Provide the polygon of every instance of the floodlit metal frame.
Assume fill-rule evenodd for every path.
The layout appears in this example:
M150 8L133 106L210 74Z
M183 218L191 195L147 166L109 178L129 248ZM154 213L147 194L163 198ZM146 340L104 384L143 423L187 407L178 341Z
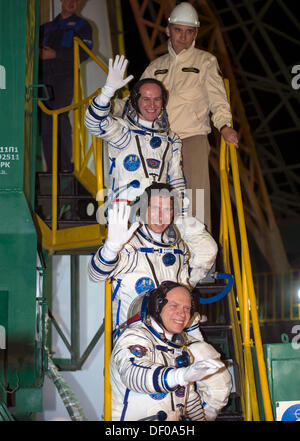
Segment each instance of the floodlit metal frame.
M300 96L299 91L293 88L291 84L293 64L286 57L284 47L289 56L294 49L295 54L299 52L300 40L294 37L299 34L300 24L292 10L292 4L281 0L255 1L244 0L239 2L234 2L230 0L224 0L220 2L210 2L219 21L221 30L232 60L234 60L233 70L242 93L245 110L252 117L248 117L259 158L263 175L267 185L272 206L277 219L300 216L300 178L297 172L300 168L299 155L295 154L295 158L291 165L285 155L284 149L294 147L287 141L281 135L293 135L293 139L297 142L300 133L300 118L295 106L296 102L299 106ZM285 19L290 25L289 34L271 23L275 8L281 20ZM270 112L266 112L260 96L263 91L264 97L274 100L276 104ZM263 73L257 75L249 65L249 58L260 65ZM242 46L235 37L238 30L243 34ZM264 42L264 51L259 45L260 40ZM281 51L276 45L274 38L280 43ZM281 118L284 112L287 118ZM282 119L278 127L278 118ZM277 177L280 173L280 183Z
M60 325L51 312L51 304L48 310L49 317L52 324L60 337L66 348L70 354L70 358L54 358L55 363L59 368L60 370L73 371L80 370L104 333L104 320L81 355L80 349L80 315L79 266L79 255L70 255L70 278L71 282L70 295L70 339L68 339ZM51 265L50 259L52 259L52 256L48 256L48 264ZM48 288L51 292L51 283ZM48 293L49 297L52 298L51 293ZM53 271L49 271L50 275ZM51 340L49 346L51 348Z
M245 213L247 225L264 257L274 271L289 270L289 264L276 221L267 188L258 157L255 143L235 75L230 57L218 19L211 7L211 3L205 0L189 1L198 11L201 24L197 37L197 45L216 54L224 76L229 79L231 90L231 98L233 117L236 129L239 131L240 143L239 165L243 190ZM164 31L170 11L176 4L175 0L130 0L132 9L147 56L150 61L167 51L167 42ZM216 173L219 174L219 141L212 147L210 161ZM232 182L230 182L230 190L232 195ZM165 40L161 44L161 39Z

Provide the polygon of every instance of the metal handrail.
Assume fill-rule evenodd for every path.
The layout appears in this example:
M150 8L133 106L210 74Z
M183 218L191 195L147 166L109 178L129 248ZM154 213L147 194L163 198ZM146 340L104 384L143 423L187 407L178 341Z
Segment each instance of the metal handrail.
M43 112L51 116L53 121L52 128L52 224L51 222L52 230L52 244L55 245L56 243L57 223L58 221L57 211L58 187L58 169L57 165L58 155L58 145L57 141L58 135L58 115L78 108L85 105L87 103L95 96L99 93L101 89L99 89L86 98L69 106L64 107L59 109L50 110L44 105L42 101L38 100L38 105Z
M227 254L224 259L225 270L230 273L229 252L229 242L234 269L234 274L240 315L242 346L244 349L243 357L244 363L244 375L242 375L245 396L244 405L246 420L259 419L259 415L253 368L251 351L252 341L250 337L250 314L251 314L260 383L261 387L265 417L266 421L273 421L273 416L265 364L263 353L254 287L250 257L246 227L243 206L236 147L231 143L228 148L223 138L221 140L220 163L221 192L222 196L222 211L221 224L222 227L221 238L224 241L225 236L228 242L225 246ZM229 162L231 167L235 197L241 246L241 258L242 264L240 265L229 191ZM238 327L237 316L235 313L234 318L234 327L239 334ZM235 344L236 352L240 354L240 350L237 338ZM226 90L229 98L229 86L228 81L225 81ZM241 355L237 357L241 362Z
M59 242L57 237L58 223L58 211L57 207L58 195L58 166L57 162L58 158L58 116L63 113L68 112L73 110L73 146L74 174L81 182L95 197L103 188L102 142L99 138L92 137L92 143L87 153L86 150L86 131L84 123L84 113L82 111L92 98L101 92L101 87L86 98L82 98L82 91L79 65L80 67L79 50L80 47L92 58L106 74L108 70L106 65L94 55L92 51L76 36L74 39L74 93L73 104L57 109L49 110L41 100L38 100L38 105L43 112L52 117L52 210L51 233L51 246L54 250ZM84 175L87 170L88 163L92 154L94 155L94 159L96 176L94 183L87 185L86 179L83 179ZM103 201L99 199L98 204L100 205Z

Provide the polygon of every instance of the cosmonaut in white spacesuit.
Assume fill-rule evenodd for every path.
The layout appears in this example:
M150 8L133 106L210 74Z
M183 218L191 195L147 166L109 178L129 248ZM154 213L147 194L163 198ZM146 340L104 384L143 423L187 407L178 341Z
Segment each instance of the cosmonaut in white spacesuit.
M167 282L135 299L128 311L128 316L139 316L139 320L130 324L118 339L112 352L110 364L110 376L112 391L112 420L130 421L137 420L155 420L178 421L191 420L195 421L208 420L215 420L220 409L226 405L232 386L231 376L225 366L220 359L220 354L208 343L198 341L183 332L191 316L193 307L191 294L187 288L177 283Z
M119 329L127 319L127 313L129 306L134 298L166 281L180 282L188 287L194 287L199 280L204 278L214 263L218 249L215 241L202 224L194 217L176 215L178 199L171 186L160 183L154 183L146 189L140 200L140 215L141 227L137 221L128 228L128 223L131 207L123 202L113 203L108 216L108 235L106 240L89 262L88 269L90 279L95 282L112 279L112 309L114 336L119 336ZM203 340L199 329L199 313L191 325L190 331L198 338Z
M117 55L114 60L109 59L109 70L106 82L98 96L93 99L85 114L85 125L90 133L108 142L108 154L110 162L109 174L110 178L110 196L108 200L119 199L133 201L154 181L159 182L168 182L175 188L182 192L185 190L185 181L182 170L181 139L169 129L167 115L165 109L167 101L167 92L162 83L154 79L144 79L137 82L133 88L126 104L123 118L111 115L110 101L117 90L121 88L132 79L132 75L124 79L124 74L128 61L122 56Z

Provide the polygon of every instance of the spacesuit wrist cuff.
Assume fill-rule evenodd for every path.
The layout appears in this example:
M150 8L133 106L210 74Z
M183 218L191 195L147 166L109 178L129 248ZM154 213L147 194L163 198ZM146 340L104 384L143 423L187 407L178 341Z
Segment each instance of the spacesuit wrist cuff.
M174 376L175 370L174 368L171 368L167 369L164 375L164 380L163 378L164 383L164 387L170 392L175 391L179 386L179 384L174 385L175 375ZM169 376L169 381L168 383L167 377L170 372L173 377L174 378L170 378L172 376Z
M108 99L101 91L101 94L97 96L92 99L93 106L97 109L102 110L108 110L110 107L110 99Z
M99 254L99 259L100 259L102 263L109 265L116 264L118 261L119 257L118 253L116 253L108 249L108 247L104 248L106 246L103 246L99 251L98 256Z

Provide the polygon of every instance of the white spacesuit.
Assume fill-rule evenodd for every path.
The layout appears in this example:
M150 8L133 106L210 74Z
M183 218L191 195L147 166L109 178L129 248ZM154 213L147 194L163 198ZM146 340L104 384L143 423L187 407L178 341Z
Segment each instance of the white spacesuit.
M189 272L188 257L188 251L183 241L179 238L177 233L173 227L169 227L165 234L165 243L157 242L151 237L145 226L135 232L133 236L120 252L117 261L112 263L106 262L101 255L102 246L90 260L88 268L90 279L96 282L106 280L110 278L113 280L112 285L112 301L113 329L123 323L127 320L127 310L133 299L144 292L155 287L160 283L167 280L176 280L181 283L188 285Z
M145 321L139 321L131 324L117 340L112 353L110 365L110 376L112 391L112 420L160 420L175 421L188 419L193 421L208 420L215 420L219 410L226 405L232 386L231 377L225 366L220 360L220 354L210 345L204 342L200 342L184 333L178 335L170 341L166 332L153 318L148 316Z
M160 115L152 121L143 120L137 109L132 106L130 99L125 106L125 113L123 118L113 116L110 111L110 99L118 88L123 86L129 78L122 80L127 61L117 56L113 65L110 59L109 72L106 83L102 90L101 94L93 99L85 114L85 125L91 134L108 142L108 154L110 162L109 176L110 180L110 192L114 199L123 199L132 201L148 187L153 181L160 182L167 182L179 191L185 191L185 181L182 170L182 164L181 141L178 136L169 130L166 111L162 107Z

